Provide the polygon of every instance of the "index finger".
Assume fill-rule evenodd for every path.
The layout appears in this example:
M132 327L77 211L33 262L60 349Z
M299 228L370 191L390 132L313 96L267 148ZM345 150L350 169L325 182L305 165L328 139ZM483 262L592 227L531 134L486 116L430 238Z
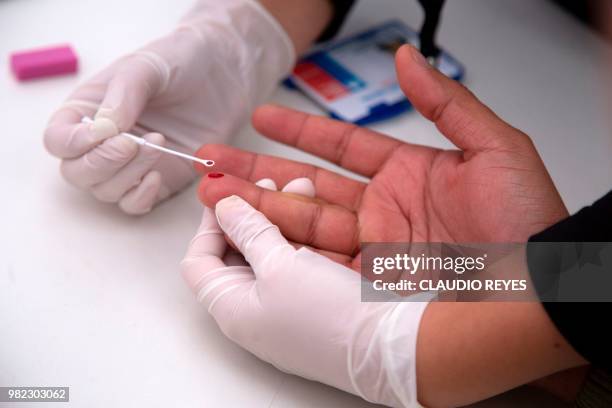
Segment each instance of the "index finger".
M269 138L313 154L349 170L368 177L373 177L391 155L403 142L367 129L335 120L313 115L274 105L267 105L257 109L253 116L253 125L260 133Z
M276 225L287 239L302 244L325 250L347 255L353 255L359 246L358 238L359 234L359 228L357 214L341 206L331 204L315 199L311 199L300 195L273 191L261 188L240 178L229 175L221 177L216 176L210 177L205 177L201 180L199 188L199 198L209 208L215 207L218 202L225 198L235 195L239 196L257 210L264 214L272 224Z
M271 178L279 185L284 185L293 179L307 177L313 182L318 197L331 203L337 204L354 211L358 207L366 184L346 177L329 170L323 169L310 164L302 163L282 158L244 151L230 146L209 144L204 146L197 152L197 156L207 158L215 161L215 171L228 173L246 180L253 182L262 178ZM196 168L202 171L207 170L202 166L196 164Z

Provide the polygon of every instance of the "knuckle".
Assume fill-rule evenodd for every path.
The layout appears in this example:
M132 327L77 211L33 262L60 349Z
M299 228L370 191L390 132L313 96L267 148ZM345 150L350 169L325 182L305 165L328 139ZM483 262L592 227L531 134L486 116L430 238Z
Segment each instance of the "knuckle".
M520 131L517 137L517 142L521 149L526 150L524 151L531 150L536 150L535 145L531 137L526 134Z
M535 152L536 150L535 146L532 139L526 134L520 131L515 130L511 136L512 137L505 138L506 143L505 148L509 151L511 151L523 154Z
M322 214L322 206L316 204L311 207L310 213L308 217L308 221L306 231L305 239L304 243L308 245L314 245L317 238L318 229Z
M355 135L356 135L360 128L354 124L350 124L345 127L343 132L340 138L338 139L336 147L334 150L336 152L336 156L334 157L333 162L338 165L342 166L347 151L349 146Z

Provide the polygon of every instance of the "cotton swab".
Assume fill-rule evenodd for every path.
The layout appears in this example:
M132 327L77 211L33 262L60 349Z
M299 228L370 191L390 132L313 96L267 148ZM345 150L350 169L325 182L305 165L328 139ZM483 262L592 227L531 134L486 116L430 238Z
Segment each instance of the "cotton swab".
M189 160L199 163L207 167L211 167L215 165L215 163L213 160L203 159L198 158L184 153L173 150L148 142L144 138L133 135L128 133L122 132L120 134L129 138L135 142L140 145L149 147L163 152L169 154L173 155ZM87 117L83 117L81 121L84 123L90 124L94 122L91 118Z

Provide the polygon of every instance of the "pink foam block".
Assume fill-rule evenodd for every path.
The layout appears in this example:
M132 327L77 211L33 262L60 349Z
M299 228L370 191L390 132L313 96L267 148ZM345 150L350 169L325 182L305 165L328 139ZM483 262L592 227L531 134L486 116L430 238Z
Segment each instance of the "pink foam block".
M76 72L78 64L78 57L70 45L60 45L51 47L15 52L10 56L11 68L17 78L21 81L35 78L59 75Z

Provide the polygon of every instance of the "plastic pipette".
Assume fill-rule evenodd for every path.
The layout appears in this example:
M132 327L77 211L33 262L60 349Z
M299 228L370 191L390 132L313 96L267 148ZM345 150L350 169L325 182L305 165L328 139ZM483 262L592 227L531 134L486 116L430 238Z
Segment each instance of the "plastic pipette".
M161 146L148 142L144 138L136 136L125 132L119 133L131 139L135 142L140 145L149 147L163 152L169 154L173 155L189 160L199 163L207 167L212 167L216 163L212 160L204 159L197 158L197 157L180 152ZM91 118L87 117L83 117L81 121L84 123L90 124L94 122Z

